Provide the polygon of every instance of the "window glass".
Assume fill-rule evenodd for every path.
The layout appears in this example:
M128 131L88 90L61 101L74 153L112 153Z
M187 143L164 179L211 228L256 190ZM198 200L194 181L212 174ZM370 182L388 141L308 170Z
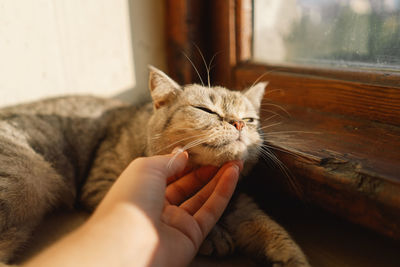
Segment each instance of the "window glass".
M324 65L338 67L347 67L400 70L400 0L254 0L254 8L253 61L274 64Z

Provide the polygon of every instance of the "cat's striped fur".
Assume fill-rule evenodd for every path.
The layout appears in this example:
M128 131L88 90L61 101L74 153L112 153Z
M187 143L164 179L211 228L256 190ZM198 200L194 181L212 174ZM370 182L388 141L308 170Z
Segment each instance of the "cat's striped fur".
M228 160L239 159L245 160L245 168L249 169L257 159L262 141L259 132L258 115L265 84L260 83L242 93L230 91L221 87L205 87L197 85L180 86L162 72L151 67L149 83L153 102L137 108L112 100L81 96L56 98L7 108L0 109L0 261L11 260L15 252L28 237L45 213L60 205L71 206L77 202L89 209L94 209L109 188L122 171L134 158L170 152L174 147L180 145L190 153L191 164L195 166L208 164L221 165ZM248 196L238 194L233 200L230 207L201 248L201 253L224 255L237 248L272 262L277 266L308 266L305 256L286 231L259 209Z

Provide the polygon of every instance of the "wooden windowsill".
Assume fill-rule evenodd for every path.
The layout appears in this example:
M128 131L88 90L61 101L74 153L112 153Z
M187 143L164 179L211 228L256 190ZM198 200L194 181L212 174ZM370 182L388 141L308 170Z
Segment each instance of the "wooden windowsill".
M266 109L261 114L261 119L271 118L261 123L264 127L266 143L286 166L301 188L302 198L340 215L353 222L366 226L393 238L400 240L400 150L395 148L399 146L400 127L332 114L311 109L291 106L285 106L279 105L285 108L291 116L274 116L275 112L283 113L276 110L272 113ZM264 106L274 107L274 103L265 99ZM278 120L280 124L275 124Z

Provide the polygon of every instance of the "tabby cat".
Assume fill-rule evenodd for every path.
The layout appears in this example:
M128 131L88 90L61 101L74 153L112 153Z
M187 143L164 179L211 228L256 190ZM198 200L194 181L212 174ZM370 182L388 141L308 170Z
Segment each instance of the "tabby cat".
M195 84L180 86L160 70L150 67L149 86L153 102L138 108L130 106L115 100L97 98L88 96L75 96L56 98L0 109L0 261L6 262L12 260L15 253L29 237L32 231L47 212L61 205L72 207L77 202L91 211L96 207L112 184L126 166L136 157L168 153L176 146L181 146L189 152L191 165L195 167L201 165L221 165L228 160L241 159L245 161L245 173L257 160L262 143L259 127L259 111L266 84L259 83L243 92L234 92L221 87L206 87ZM238 193L232 200L228 209L202 245L200 252L204 254L225 255L237 249L279 266L309 266L304 254L284 229L266 215L248 196Z

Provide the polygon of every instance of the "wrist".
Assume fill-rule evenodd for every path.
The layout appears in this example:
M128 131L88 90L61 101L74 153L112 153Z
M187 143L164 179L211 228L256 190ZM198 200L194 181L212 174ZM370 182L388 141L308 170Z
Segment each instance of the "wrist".
M152 258L159 245L159 238L153 224L147 216L140 209L129 205L121 204L117 204L105 212L101 212L100 216L94 215L83 225L29 262L26 266L105 266L149 266L152 261Z
M134 259L135 266L148 266L152 256L158 247L160 242L158 234L153 221L139 208L129 203L118 203L100 217L94 217L91 219L82 227L82 231L86 234L93 240L99 237L102 238L98 241L104 242L104 253L108 253L122 259L126 256L128 261ZM118 266L114 264L112 266Z

